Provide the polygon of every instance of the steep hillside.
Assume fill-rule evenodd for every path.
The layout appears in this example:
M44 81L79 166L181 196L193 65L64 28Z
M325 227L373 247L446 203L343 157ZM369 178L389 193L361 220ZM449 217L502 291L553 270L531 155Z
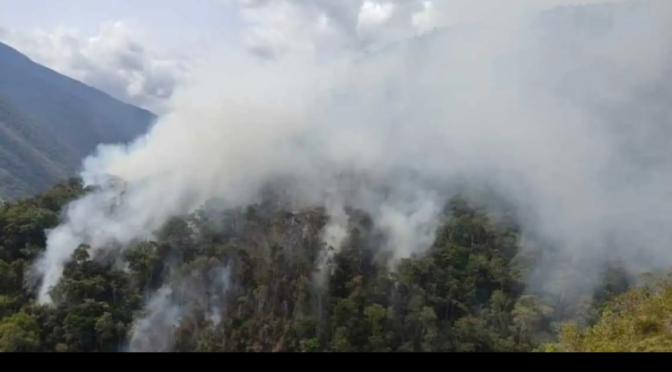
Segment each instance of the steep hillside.
M557 241L537 236L525 226L526 201L534 202L534 192L519 204L508 199L504 190L479 189L469 185L447 200L438 218L437 232L425 251L409 256L392 267L387 242L394 238L363 206L349 205L343 243L338 247L329 246L324 238L329 217L324 207L295 205L270 191L255 204L232 209L214 199L195 211L167 220L150 236L137 237L122 247L118 241L88 245L65 239L74 251L64 268L62 279L49 290L53 305L41 305L35 301L39 288L31 271L47 245L44 232L59 225L59 213L71 201L89 193L78 179L70 179L36 196L0 205L0 352L39 351L74 352L126 351L375 352L609 351L672 351L672 288L668 277L659 277L646 285L627 268L636 268L615 253L620 235L606 234L578 248L592 252L590 272L584 271L574 251L563 251ZM569 8L549 13L539 21L549 26L548 33L529 36L551 39L550 46L525 54L536 58L538 69L549 68L559 74L541 72L520 84L541 84L552 87L569 103L595 112L595 122L624 126L635 119L662 143L671 137L667 78L629 84L613 77L619 65L609 60L597 65L587 51L599 46L599 21L615 22L608 13L617 8ZM19 166L24 158L32 156L45 166L33 168L36 173L50 171L48 152L67 147L39 128L39 121L8 100L3 109L7 117L17 117L6 127L24 134L6 138L28 138L42 146L37 154L26 141L12 140L14 158L4 154ZM86 212L86 223L102 233L108 226L123 227L118 221L146 221L147 211L132 207L134 189L121 187L103 210L112 217L97 221ZM650 142L623 134L623 141L638 157L632 169L667 160L668 150L654 142L643 155L641 149ZM562 291L545 291L535 274L541 268L561 271L563 276L549 277ZM655 221L661 210L649 204L635 211L643 222ZM565 237L582 236L586 227L575 225L558 231ZM572 276L598 278L589 286L575 285ZM609 259L597 262L600 246L608 246ZM553 32L553 22L565 25L572 32ZM622 93L614 100L598 96L605 91ZM427 37L407 44L412 46L433 41ZM570 216L583 224L591 221L578 214ZM100 192L94 202L106 201L109 194ZM669 238L655 241L665 251ZM575 211L587 211L592 199L584 198L585 207ZM640 232L643 225L636 225L625 232ZM561 225L563 219L555 218L548 224ZM576 51L568 63L568 58L555 58ZM133 237L131 230L115 229ZM585 13L586 9L597 9L598 14ZM577 181L555 179L556 184ZM634 245L629 251L643 252Z
M54 227L60 205L84 192L74 179L38 196L0 207L0 351L115 351L127 348L136 351L527 351L537 345L539 339L546 339L553 309L524 293L523 273L517 246L515 227L494 223L484 211L467 207L463 200L455 199L448 207L452 216L446 218L428 256L406 259L394 274L376 254L380 241L368 216L350 209L351 225L346 246L325 263L320 235L327 218L320 208L289 212L271 200L242 210L222 210L209 205L188 216L171 219L158 233L155 241L140 241L109 261L94 260L96 253L84 244L73 254L78 258L66 267L65 280L52 291L60 304L54 308L42 307L30 302L31 289L23 286L26 269L45 243L42 229ZM124 260L128 271L107 265L117 259ZM331 276L317 273L323 264L331 266Z
M38 306L33 300L35 287L28 285L29 266L45 245L44 229L56 227L61 206L85 192L77 180L71 180L35 197L0 206L0 351L289 351L381 352L400 351L530 351L542 347L552 350L568 350L581 347L566 343L572 324L566 325L561 345L543 345L554 340L559 321L569 318L591 325L605 302L629 288L628 278L618 267L605 268L602 285L583 305L569 308L559 300L530 294L524 280L542 251L520 249L520 234L514 222L478 207L486 196L456 197L448 204L438 234L427 254L404 259L392 273L380 248L382 240L368 215L349 208L350 223L347 240L341 250L325 260L330 250L320 239L327 217L321 207L290 212L272 199L245 209L223 210L215 203L209 203L194 213L169 220L151 240L136 241L124 250L105 256L82 244L65 267L64 280L51 290L57 306ZM613 331L604 337L618 337Z
M43 191L59 180L75 172L83 159L100 143L112 143L127 142L145 131L156 117L150 112L119 101L102 92L33 62L28 58L12 48L0 43L0 197L10 199Z
M649 276L647 284L638 288L634 288L610 300L606 303L598 320L592 327L581 329L573 321L564 324L559 335L559 343L546 345L544 349L549 352L670 352L672 348L672 288L671 275L665 276Z

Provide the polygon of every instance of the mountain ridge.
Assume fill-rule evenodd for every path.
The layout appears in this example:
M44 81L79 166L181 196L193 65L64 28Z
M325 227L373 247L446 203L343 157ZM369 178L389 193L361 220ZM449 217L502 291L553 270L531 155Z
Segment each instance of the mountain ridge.
M71 78L45 66L39 64L9 45L0 42L0 198L15 199L44 191L59 181L76 173L82 160L101 143L127 143L145 132L157 118L153 112L121 101L102 91Z

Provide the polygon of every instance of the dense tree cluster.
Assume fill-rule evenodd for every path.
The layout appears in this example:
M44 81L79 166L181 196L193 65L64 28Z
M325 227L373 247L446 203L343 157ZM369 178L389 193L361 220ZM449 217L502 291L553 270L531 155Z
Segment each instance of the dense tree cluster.
M383 239L375 230L369 217L351 209L349 234L340 251L323 245L320 232L328 221L322 209L291 211L271 201L239 210L224 210L206 206L190 215L171 219L149 240L138 241L115 254L101 256L84 244L76 249L60 283L52 291L54 307L35 304L35 284L29 280L30 265L45 247L45 231L59 222L59 212L66 203L85 192L78 180L71 180L35 197L0 206L0 351L301 351L372 351L576 351L671 350L668 307L672 306L671 288L664 283L629 290L625 274L613 268L605 272L605 285L591 297L589 309L577 323L558 323L569 316L576 321L580 304L570 312L555 299L532 295L525 285L527 270L538 253L533 250L522 253L518 228L505 217L496 217L460 198L452 199L433 245L423 254L404 259L393 266L381 246Z
M670 276L664 277L649 277L645 285L632 289L612 299L605 307L598 322L591 327L581 330L574 321L564 325L559 336L559 342L555 344L550 344L545 347L546 351L583 352L668 352L672 351L672 281Z

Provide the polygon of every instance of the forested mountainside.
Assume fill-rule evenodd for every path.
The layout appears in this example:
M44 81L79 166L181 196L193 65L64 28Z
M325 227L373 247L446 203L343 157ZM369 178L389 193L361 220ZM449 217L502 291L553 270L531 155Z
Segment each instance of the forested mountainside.
M648 276L646 285L632 289L611 299L603 308L600 318L593 326L581 330L574 321L564 324L561 330L558 343L545 345L545 351L583 352L672 352L672 327L670 329L672 309L672 288L670 276L660 277Z
M91 153L99 143L123 143L128 142L146 131L155 118L151 112L121 102L102 92L38 64L7 45L0 43L0 198L7 199L30 195L44 191L59 181L75 174L83 158Z
M576 262L551 243L523 233L518 212L494 191L487 192L470 189L446 203L436 237L426 252L395 262L385 249L386 238L365 212L349 208L347 237L338 251L326 245L323 238L327 217L323 208L299 208L270 193L262 203L239 209L224 209L215 199L189 215L171 218L148 239L136 240L124 247L94 247L80 245L66 266L62 280L51 290L52 306L36 303L38 284L33 279L32 266L46 247L45 232L57 225L67 202L87 193L79 179L70 179L40 194L0 205L0 351L96 352L107 351L170 351L349 352L514 351L529 352L672 351L670 316L672 285L669 277L651 274L635 277L623 268L630 262L608 262L614 249L606 249L605 263L589 266L600 274L598 282L549 292L534 282L536 269L553 267L566 277L595 275L578 271ZM613 63L595 66L585 54L578 53L553 65L564 73L554 76L542 74L524 83L548 85L572 103L596 110L596 120L615 124L634 121L651 127L647 134L664 144L669 136L668 79L645 79L647 84L624 88L628 82L608 79L619 70ZM551 13L543 22L575 23L575 33L530 35L559 41L537 55L543 63L553 64L555 54L599 45L599 37L588 37L600 24L583 20L574 8ZM665 146L649 146L634 170L669 157ZM652 143L620 131L625 145L638 150ZM622 242L607 238L576 249L589 250L603 245L612 248ZM647 204L636 211L643 223L660 211ZM611 101L597 94L606 90L626 93ZM124 199L123 192L107 206L111 215ZM571 237L585 231L562 229Z
M323 255L329 249L321 243L320 231L327 220L322 209L290 210L271 200L242 210L221 210L214 204L166 223L153 240L139 241L116 256L98 257L88 246L79 246L65 270L64 280L53 290L56 306L39 306L34 301L34 285L29 278L29 266L45 244L44 230L55 227L61 206L84 192L79 181L73 179L33 198L5 204L0 208L0 351L384 351L671 351L668 308L672 305L669 281L660 281L654 286L629 289L632 279L616 266L604 268L602 285L575 304L529 292L525 285L526 276L542 251L522 248L517 227L507 215L486 213L472 197L455 198L446 207L446 215L436 239L426 255L405 259L393 271L376 247L380 237L375 235L367 216L353 209L347 242L319 274Z

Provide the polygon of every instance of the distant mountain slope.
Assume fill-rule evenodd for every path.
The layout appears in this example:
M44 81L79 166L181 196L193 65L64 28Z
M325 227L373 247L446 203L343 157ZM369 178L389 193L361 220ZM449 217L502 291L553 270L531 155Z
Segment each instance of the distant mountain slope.
M148 111L119 101L100 91L38 64L7 45L0 43L0 198L10 199L36 193L45 190L59 180L75 173L82 159L94 150L99 143L112 143L127 142L145 132L156 116Z

